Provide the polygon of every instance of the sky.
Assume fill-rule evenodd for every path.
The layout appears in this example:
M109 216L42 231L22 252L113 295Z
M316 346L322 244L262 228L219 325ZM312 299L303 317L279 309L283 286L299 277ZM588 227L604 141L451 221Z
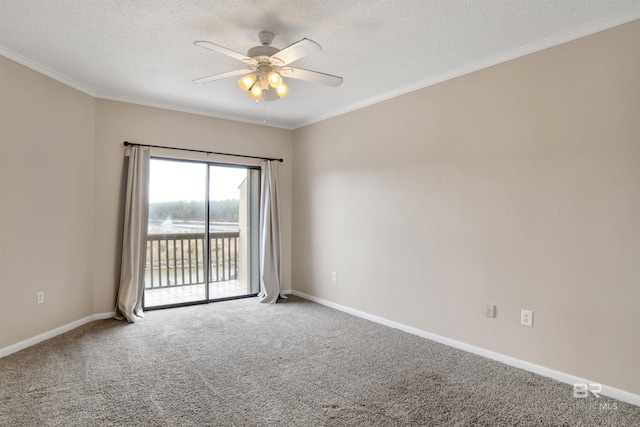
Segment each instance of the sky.
M149 203L168 201L180 201L205 200L206 164L199 163L151 159ZM211 187L210 200L239 199L238 187L246 177L248 171L243 168L213 166L210 173Z

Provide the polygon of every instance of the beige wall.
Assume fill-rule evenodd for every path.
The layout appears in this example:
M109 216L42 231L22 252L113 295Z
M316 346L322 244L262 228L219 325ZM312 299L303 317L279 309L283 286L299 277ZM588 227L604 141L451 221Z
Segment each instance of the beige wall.
M94 311L98 313L113 310L119 271L119 250L117 230L121 229L120 218L120 188L124 149L122 144L125 140L136 143L197 149L278 158L283 158L285 162L278 164L283 232L282 238L283 250L283 289L291 289L291 253L292 131L248 124L105 100L96 100L96 121L95 210L94 304ZM176 151L154 150L153 155L189 156ZM210 156L208 160L229 162L229 158ZM206 156L190 155L195 159L207 159ZM231 163L240 163L241 159L231 158ZM246 162L242 164L260 164L255 162Z
M635 393L640 393L640 192L640 21L635 22L499 65L294 131L294 202L293 283L296 290L416 328ZM518 325L521 308L534 310L534 328ZM483 303L497 304L497 318L483 317ZM331 282L331 272L337 271L338 282Z
M90 315L113 311L117 280L122 141L261 155L286 158L280 170L283 220L284 286L457 340L640 394L640 335L640 124L640 23L635 22L406 95L293 132L92 98L0 56L0 349ZM521 307L535 311L535 328L526 328L517 324ZM483 303L497 304L497 319L482 317ZM35 303L38 290L46 291L46 303ZM331 282L331 271L338 271L338 282Z
M283 288L291 288L290 263L291 255L292 131L284 130L98 99L88 96L0 56L0 194L2 202L0 209L0 348L4 348L95 314L109 313L114 310L119 270L118 238L121 231L120 205L124 148L123 141L271 157L282 157L286 161L279 165L283 242ZM191 157L228 163L229 158L210 156ZM36 293L45 291L45 304L36 305ZM154 154L172 156L180 152L155 150ZM244 164L258 165L259 161L248 161ZM241 159L231 158L232 163L242 163Z
M93 98L52 80L0 56L0 196L0 348L37 335L93 314L91 283L92 279L93 223L94 104ZM45 304L36 305L37 291L45 291Z

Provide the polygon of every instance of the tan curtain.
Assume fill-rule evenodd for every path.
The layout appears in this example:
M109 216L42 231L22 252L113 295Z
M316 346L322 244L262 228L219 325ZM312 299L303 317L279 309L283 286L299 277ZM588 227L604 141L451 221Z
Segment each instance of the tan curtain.
M144 290L145 267L147 239L150 157L150 151L148 147L128 146L125 151L125 161L128 166L126 193L120 281L116 305L116 318L125 319L130 322L135 322L143 317L142 301Z
M281 253L280 222L277 177L277 161L262 161L261 166L261 188L260 211L260 291L258 295L260 302L269 303L275 303L281 295L281 272L282 268Z

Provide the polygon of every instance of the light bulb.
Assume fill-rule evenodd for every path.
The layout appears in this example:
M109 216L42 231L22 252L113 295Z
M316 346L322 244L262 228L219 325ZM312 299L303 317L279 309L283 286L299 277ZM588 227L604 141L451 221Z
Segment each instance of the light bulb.
M270 85L274 88L278 88L283 82L282 77L277 73L278 72L272 71L268 73L268 80Z
M256 76L253 74L245 74L238 82L238 83L241 89L245 91L249 90L254 84L256 80Z
M276 91L280 98L282 98L286 96L289 92L289 89L287 85L283 83L277 87L276 90Z
M262 95L262 87L261 89L260 85L255 85L251 88L250 92L250 96L257 102L259 101Z

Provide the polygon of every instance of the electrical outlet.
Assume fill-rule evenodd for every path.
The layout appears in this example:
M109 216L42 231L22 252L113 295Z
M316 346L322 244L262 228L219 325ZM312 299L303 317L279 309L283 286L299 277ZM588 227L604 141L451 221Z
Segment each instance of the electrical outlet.
M533 327L533 311L529 310L526 310L522 309L521 312L521 325L527 326L529 327Z
M337 280L337 274L336 272L332 272L332 281L336 282Z
M495 305L491 304L485 304L484 308L484 312L486 317L494 318L495 316L495 309L496 309Z
M40 304L44 303L44 291L41 291L37 292L37 304Z

